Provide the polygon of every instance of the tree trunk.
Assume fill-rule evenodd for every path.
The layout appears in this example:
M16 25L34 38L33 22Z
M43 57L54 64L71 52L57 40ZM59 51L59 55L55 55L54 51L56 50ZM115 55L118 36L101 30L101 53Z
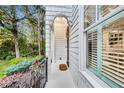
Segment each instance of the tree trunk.
M15 48L16 58L19 58L20 56L19 48L18 39L18 35L17 30L13 30L12 32L14 37Z
M18 34L17 27L16 14L16 6L11 6L12 10L13 19L12 17L13 28L12 32L14 36L15 49L16 57L17 58L21 57L20 56L19 48L18 39Z

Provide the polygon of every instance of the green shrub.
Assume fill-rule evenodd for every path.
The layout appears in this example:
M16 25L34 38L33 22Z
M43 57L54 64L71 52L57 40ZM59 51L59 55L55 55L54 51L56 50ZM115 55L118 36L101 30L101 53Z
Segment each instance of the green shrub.
M12 59L9 61L10 65L14 65L24 61L25 60L27 59L23 58L15 58L13 59Z
M0 60L6 60L6 59L10 59L13 58L13 56L15 56L14 52L16 51L14 50L14 42L12 40L7 40L2 42L2 44L0 45ZM11 55L12 57L10 57ZM9 56L9 57L8 56ZM8 58L7 57L8 57Z
M20 63L19 63L15 65L10 66L6 71L6 75L11 75L15 73L17 73L23 71L31 65L33 63L30 61L25 61Z
M6 60L10 60L16 57L14 56L10 56L10 55L6 57Z

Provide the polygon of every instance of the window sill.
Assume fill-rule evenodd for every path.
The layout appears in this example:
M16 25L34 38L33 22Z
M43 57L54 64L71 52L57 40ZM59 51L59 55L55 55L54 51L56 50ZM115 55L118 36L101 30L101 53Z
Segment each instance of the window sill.
M81 75L82 73L83 75L91 84L94 88L110 88L110 86L108 86L105 82L100 79L90 71L88 69L84 71L80 71Z

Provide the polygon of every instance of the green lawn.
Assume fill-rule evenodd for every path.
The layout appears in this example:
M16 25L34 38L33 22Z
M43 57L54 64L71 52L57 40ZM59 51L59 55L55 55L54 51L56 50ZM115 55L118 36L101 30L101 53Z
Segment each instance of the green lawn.
M0 60L0 78L2 78L6 76L5 73L6 69L12 65L22 62L26 60L33 60L41 58L38 56L34 57L24 57L16 59L17 58L12 59L8 61L7 60L3 61L4 60Z

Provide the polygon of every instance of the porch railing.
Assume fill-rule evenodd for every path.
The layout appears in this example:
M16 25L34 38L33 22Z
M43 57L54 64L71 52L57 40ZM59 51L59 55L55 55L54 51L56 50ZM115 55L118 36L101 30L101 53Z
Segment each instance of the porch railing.
M30 84L31 82L30 86L31 85L30 87L37 88L44 88L48 79L48 62L47 64L48 60L46 57L43 61L42 59L42 61L38 68L34 70L33 67L31 70L30 75L31 73L31 77Z

